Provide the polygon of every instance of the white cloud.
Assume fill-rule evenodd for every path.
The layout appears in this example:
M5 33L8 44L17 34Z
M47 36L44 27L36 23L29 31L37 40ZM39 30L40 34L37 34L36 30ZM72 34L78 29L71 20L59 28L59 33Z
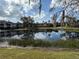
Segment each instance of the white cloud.
M39 13L35 14L34 17L35 22L39 22L42 23L42 20L43 22L45 15L46 17L46 14L43 10L39 16Z
M29 0L0 0L0 17L4 19L5 17L5 19L14 18L12 19L16 18L14 19L19 19L19 17L24 15L23 11L26 13L33 9L37 4L38 6L38 0L34 1L35 0L31 0L30 4L29 6L29 2L28 4Z

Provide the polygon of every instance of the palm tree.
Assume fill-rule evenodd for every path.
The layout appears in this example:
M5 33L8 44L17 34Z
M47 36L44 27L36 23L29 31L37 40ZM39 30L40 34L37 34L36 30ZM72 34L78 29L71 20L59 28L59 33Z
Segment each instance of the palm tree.
M32 19L29 15L29 17L22 17L21 19L23 22L23 26L24 28L28 27L32 25L34 21L33 22L33 17Z
M52 18L52 22L54 27L56 27L56 23L57 15L54 15Z
M69 27L70 26L74 26L76 22L76 18L74 17L69 16L65 16L68 20Z
M50 20L48 20L48 23L50 23Z
M30 4L30 0L29 1L29 6Z
M64 22L65 16L65 10L63 10L62 14L61 25L62 26L64 26Z
M61 25L62 27L64 25L64 21L65 17L64 18L65 14L65 11L68 6L65 6L66 2L65 0L64 5L65 8L63 8L62 13ZM55 7L51 8L50 8L49 12L53 11ZM57 18L54 14L54 19L56 22L56 18ZM57 14L57 13L56 12L56 14ZM55 26L56 26L56 25L55 24Z
M26 17L25 15L25 11L23 11L24 17L22 16L21 15L21 19L23 22L24 29L27 25L28 24L30 23L31 25L34 21L29 17ZM41 10L42 6L41 0L39 0L39 9L38 7L39 11L39 16L41 14ZM30 6L31 0L27 0L30 2L28 2ZM21 7L21 10L23 10L23 7ZM20 2L21 4L21 1Z
M39 2L39 16L41 13L42 5L41 0Z

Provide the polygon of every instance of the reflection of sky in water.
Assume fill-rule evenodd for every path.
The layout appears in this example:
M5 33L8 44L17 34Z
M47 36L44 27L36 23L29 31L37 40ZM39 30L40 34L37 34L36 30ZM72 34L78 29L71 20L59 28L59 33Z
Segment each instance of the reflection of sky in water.
M65 31L60 31L56 32L52 31L53 32L40 32L34 33L36 32L30 33L26 33L28 32L19 34L16 32L16 34L12 35L8 34L10 33L6 33L2 36L0 36L0 40L1 38L6 39L31 39L29 38L34 39L32 38L36 39L49 40L57 40L62 39L66 40L68 38L79 38L79 33L73 33L75 32L68 33L70 32L66 33ZM7 34L11 35L10 36L5 35L7 36L4 35Z
M23 34L21 35L15 35L10 38L14 39L21 39L22 36L23 38Z
M35 34L35 38L33 39L48 39L53 40L57 40L61 38L61 34L65 33L60 31L58 32L50 32L44 33L46 32L40 32Z
M52 31L53 32L39 32L34 34L34 37L31 38L38 39L42 39L45 40L43 39L48 40L56 40L61 39L62 35L62 34L66 33L64 31L60 31L56 32ZM7 39L20 39L24 37L29 37L29 34L27 35L22 34L18 35L16 33L16 35L9 37L5 36L2 38L6 39L9 38ZM27 34L27 33L26 32L26 34ZM7 38L6 38L6 37L7 37Z

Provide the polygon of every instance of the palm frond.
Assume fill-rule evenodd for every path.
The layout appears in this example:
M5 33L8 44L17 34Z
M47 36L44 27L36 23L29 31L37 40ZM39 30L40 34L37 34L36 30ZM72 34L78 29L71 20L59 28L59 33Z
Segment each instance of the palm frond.
M41 13L42 5L41 0L39 2L39 16Z
M30 0L29 1L29 6L30 4Z

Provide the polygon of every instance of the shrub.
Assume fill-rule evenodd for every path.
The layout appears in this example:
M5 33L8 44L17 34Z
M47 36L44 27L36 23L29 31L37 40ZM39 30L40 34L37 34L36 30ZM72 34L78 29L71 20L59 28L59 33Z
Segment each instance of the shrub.
M60 40L52 42L52 46L56 47L67 48L79 48L79 40L64 40L66 41L62 40Z
M37 40L10 40L9 43L11 45L21 46L25 47L27 46L40 47L47 47L51 46L51 43L49 41Z
M11 45L21 46L24 47L28 46L39 47L51 47L64 48L79 48L79 40L63 40L51 41L39 40L10 40L9 43Z

